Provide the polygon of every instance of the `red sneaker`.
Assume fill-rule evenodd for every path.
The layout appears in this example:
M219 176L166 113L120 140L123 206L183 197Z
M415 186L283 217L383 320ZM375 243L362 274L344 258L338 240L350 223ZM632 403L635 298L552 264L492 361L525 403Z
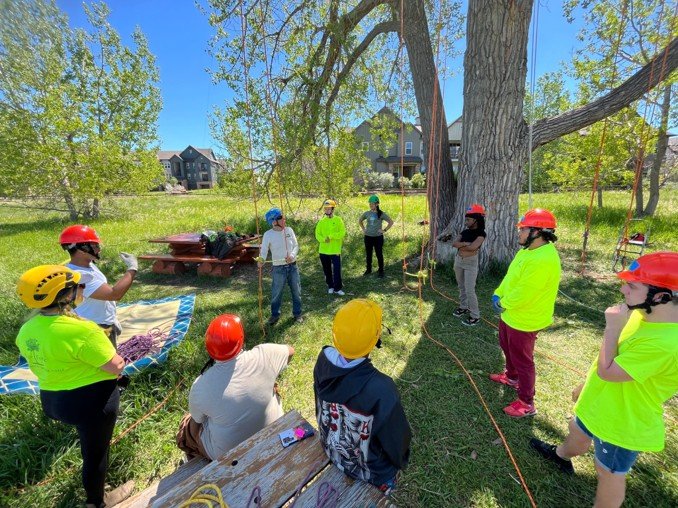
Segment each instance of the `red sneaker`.
M490 374L489 376L490 380L494 381L494 382L506 385L513 388L517 390L519 386L518 381L510 379L506 374L506 371L498 374Z
M537 412L534 405L526 404L518 398L517 400L505 407L503 410L508 416L515 418L523 418L523 417L535 415Z

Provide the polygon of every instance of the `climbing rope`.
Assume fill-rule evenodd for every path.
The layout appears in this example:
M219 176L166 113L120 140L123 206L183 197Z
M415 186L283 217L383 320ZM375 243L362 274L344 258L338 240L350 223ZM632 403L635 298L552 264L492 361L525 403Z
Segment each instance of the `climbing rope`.
M160 351L160 346L170 338L168 332L163 332L158 328L154 328L144 334L138 334L134 335L128 340L118 345L117 349L117 353L122 357L126 364L132 363L146 356L150 353L156 353Z
M205 484L194 491L189 499L180 504L178 508L189 508L195 506L203 506L209 508L229 508L228 504L224 501L220 488L214 484Z

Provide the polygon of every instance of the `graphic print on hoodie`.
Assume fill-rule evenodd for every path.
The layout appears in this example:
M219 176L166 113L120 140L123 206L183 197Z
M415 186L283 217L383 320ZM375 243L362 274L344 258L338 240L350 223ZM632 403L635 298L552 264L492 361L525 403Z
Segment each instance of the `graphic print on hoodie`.
M331 462L350 477L368 482L379 487L394 479L396 473L407 465L412 434L395 384L391 378L377 370L368 358L346 362L333 347L324 347L317 360L314 370L314 389L319 436L325 451Z

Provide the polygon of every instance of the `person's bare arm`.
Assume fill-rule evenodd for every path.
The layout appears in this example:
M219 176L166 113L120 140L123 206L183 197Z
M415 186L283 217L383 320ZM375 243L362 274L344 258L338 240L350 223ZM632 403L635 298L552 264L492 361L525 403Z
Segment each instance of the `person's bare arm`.
M293 347L288 345L288 364L291 360L293 355L294 355L295 351Z
M452 244L452 246L458 249L468 245L468 242L462 242L461 239L461 235L458 235Z
M136 270L128 270L115 285L103 284L95 291L90 296L90 298L107 301L118 301L124 296L131 286L136 274Z
M459 248L459 250L470 253L475 252L479 249L485 239L485 237L480 236L470 243L466 242L465 246ZM459 242L462 243L464 242Z
M111 360L100 367L100 369L110 374L119 375L125 367L125 363L123 359L119 354L115 354Z

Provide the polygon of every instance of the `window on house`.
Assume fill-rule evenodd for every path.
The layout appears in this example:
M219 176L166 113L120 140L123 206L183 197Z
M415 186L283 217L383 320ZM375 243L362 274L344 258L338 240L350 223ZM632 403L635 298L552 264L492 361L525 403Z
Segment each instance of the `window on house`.
M405 155L412 155L413 143L411 142L406 142L405 145Z
M209 174L206 172L202 172L201 175L201 180L204 182L209 182Z
M207 167L206 163L201 163L201 170L205 171L207 169L206 165Z

